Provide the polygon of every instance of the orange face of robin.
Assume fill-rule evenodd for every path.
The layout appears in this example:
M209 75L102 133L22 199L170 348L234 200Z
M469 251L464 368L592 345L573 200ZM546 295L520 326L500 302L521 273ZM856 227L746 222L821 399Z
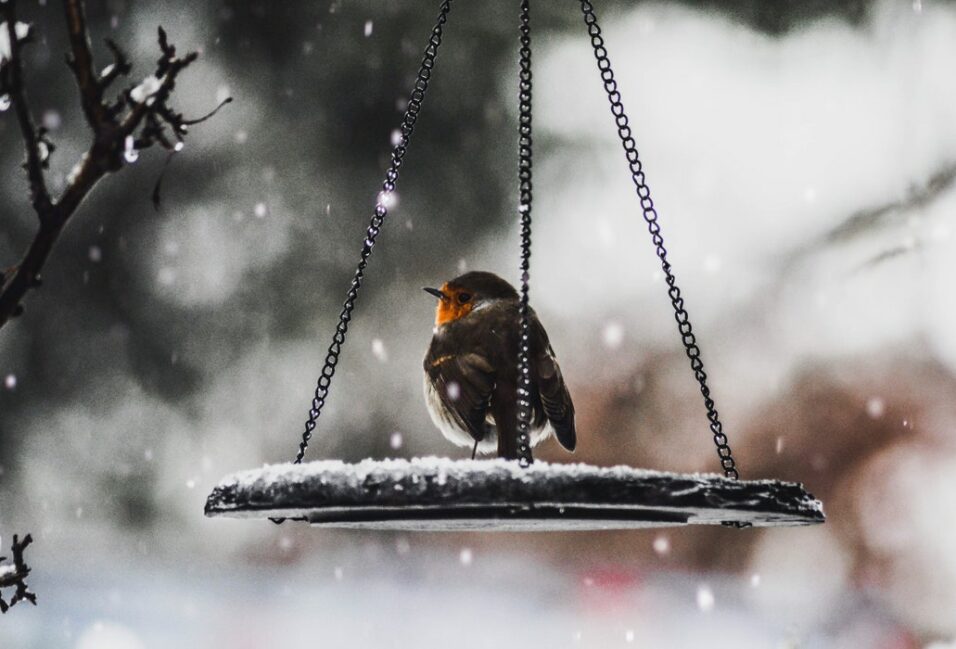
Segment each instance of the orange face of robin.
M444 297L440 298L436 310L436 316L435 323L437 327L459 319L470 313L474 305L473 295L469 291L444 283L440 290Z

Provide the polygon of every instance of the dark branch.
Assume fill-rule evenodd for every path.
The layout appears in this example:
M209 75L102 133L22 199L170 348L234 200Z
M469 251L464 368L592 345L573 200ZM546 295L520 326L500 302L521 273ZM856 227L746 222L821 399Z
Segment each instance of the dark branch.
M26 579L32 569L26 563L23 557L24 550L32 543L32 537L28 534L21 542L16 534L14 535L11 549L13 554L13 564L0 565L0 613L5 613L13 606L22 601L28 601L36 606L36 594L30 591L26 583ZM15 588L15 592L8 605L2 596L2 588ZM5 557L0 557L0 561L5 561Z
M11 37L13 57L4 64L0 80L9 91L20 120L27 151L27 166L34 206L39 217L40 227L23 260L8 276L0 278L0 327L22 312L21 301L28 291L40 285L40 273L61 231L81 203L99 181L109 173L122 169L133 148L140 150L157 144L169 150L178 150L191 122L167 106L178 75L199 57L195 52L179 58L162 27L158 31L158 41L161 53L153 75L134 88L125 90L112 104L104 102L104 92L119 76L129 74L131 66L121 49L111 41L106 41L115 59L100 75L95 74L83 0L63 0L71 47L68 61L76 79L85 116L94 132L93 143L75 167L62 194L52 202L42 181L45 156L54 148L44 133L37 130L26 105L17 39ZM15 36L13 0L1 4L11 30L11 36Z
M74 74L80 92L82 108L88 122L94 131L98 131L105 120L106 116L102 100L102 89L95 71L89 35L87 27L84 3L80 0L64 0L64 5L71 48L71 53L67 58L67 62Z
M1 4L4 26L8 33L10 48L10 59L2 64L2 85L0 94L8 94L14 107L17 119L22 135L26 152L25 166L30 186L31 202L42 222L50 208L50 197L46 186L43 172L46 156L44 149L47 145L41 139L29 108L23 80L21 46L25 42L17 37L15 0Z

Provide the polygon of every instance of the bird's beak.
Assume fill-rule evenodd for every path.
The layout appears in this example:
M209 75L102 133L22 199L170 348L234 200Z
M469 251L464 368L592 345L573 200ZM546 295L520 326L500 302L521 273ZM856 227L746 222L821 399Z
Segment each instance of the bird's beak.
M424 286L423 290L439 299L443 300L447 300L447 295L440 290L435 288L425 287Z

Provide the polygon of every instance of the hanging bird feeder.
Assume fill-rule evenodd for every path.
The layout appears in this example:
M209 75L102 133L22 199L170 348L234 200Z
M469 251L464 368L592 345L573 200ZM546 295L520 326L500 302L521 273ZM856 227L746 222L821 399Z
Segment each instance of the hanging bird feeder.
M684 349L700 389L723 475L680 475L621 466L606 468L580 464L533 463L529 433L529 400L520 398L528 383L518 381L518 460L456 460L432 458L351 462L329 460L301 463L328 395L370 255L388 213L388 206L429 85L452 0L442 0L400 128L401 137L395 145L348 293L321 372L294 462L241 472L226 477L211 493L205 507L206 516L305 521L315 526L407 530L560 530L619 529L699 524L721 524L733 527L807 525L825 522L822 505L796 483L742 480L711 394L698 345L664 243L658 218L592 3L579 0L602 82L651 239L661 264ZM521 0L519 32L519 191L518 214L521 224L520 332L528 332L532 189L532 98L530 0ZM528 345L519 345L518 368L528 368Z

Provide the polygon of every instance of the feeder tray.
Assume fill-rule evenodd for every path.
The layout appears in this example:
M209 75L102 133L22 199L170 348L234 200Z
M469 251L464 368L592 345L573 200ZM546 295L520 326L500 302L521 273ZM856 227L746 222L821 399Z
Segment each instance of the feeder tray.
M281 518L304 521L320 527L418 531L555 531L628 529L703 524L746 524L754 526L794 526L824 523L823 506L795 482L734 480L711 474L684 475L618 466L606 468L582 464L550 464L539 461L526 469L506 460L449 460L436 457L407 460L367 460L354 464L329 459L297 465L273 465L228 475L210 494L205 508L206 516L240 518Z

